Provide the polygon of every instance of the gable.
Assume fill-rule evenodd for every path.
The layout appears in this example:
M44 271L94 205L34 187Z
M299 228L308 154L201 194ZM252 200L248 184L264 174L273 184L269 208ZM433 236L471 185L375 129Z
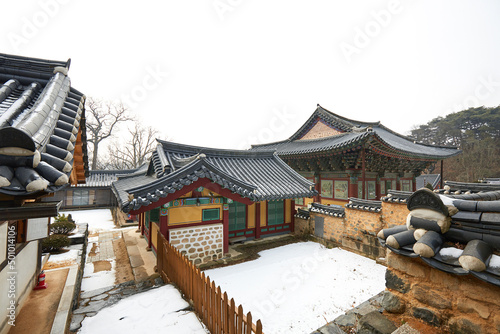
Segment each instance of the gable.
M343 133L345 132L334 128L330 126L322 120L321 119L317 119L314 124L303 136L299 138L299 140L308 139L316 139L333 136L338 135Z

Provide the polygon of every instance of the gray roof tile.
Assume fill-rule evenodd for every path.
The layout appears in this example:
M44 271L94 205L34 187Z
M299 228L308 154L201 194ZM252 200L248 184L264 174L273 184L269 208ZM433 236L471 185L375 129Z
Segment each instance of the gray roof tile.
M225 150L185 145L158 140L159 145L150 162L154 175L145 175L132 178L120 179L112 184L124 211L136 210L142 206L150 204L187 185L191 184L200 178L207 178L236 193L253 201L283 199L299 197L311 197L316 193L312 183L301 176L293 170L271 151L261 152L230 150ZM129 200L129 195L133 195L133 199Z
M0 91L0 193L17 196L41 192L53 192L67 186L73 165L74 147L79 128L82 130L84 169L88 171L85 140L84 108L85 96L71 87L70 80L67 73L71 61L63 62L0 54Z

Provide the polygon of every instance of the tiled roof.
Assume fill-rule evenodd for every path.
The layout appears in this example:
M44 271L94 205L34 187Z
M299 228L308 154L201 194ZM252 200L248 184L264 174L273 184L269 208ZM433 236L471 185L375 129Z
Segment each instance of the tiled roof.
M312 203L311 205L310 212L312 212L330 215L336 217L344 217L345 215L345 211L344 207L337 205L325 205L317 203Z
M500 286L500 267L494 266L488 264L492 256L496 256L500 261L500 257L491 254L492 250L500 251L500 201L481 201L461 200L449 198L447 199L443 196L445 204L451 204L460 210L451 217L451 226L447 232L443 234L439 233L441 239L433 242L436 249L435 255L431 257L420 257L424 262L433 267L449 273L461 275L470 274L478 278L493 284ZM462 267L458 260L461 250L449 244L445 246L445 242L454 243L470 244L473 248L477 243L481 243L486 248L491 247L490 252L490 257L486 256L486 270L480 272L466 269ZM410 257L418 257L414 250L415 239L411 242L397 249L386 244L386 240L379 238L380 243L398 254ZM485 254L485 249L477 250L479 254ZM407 201L410 208L412 197ZM388 235L388 229L385 229L383 234ZM418 201L422 204L430 201ZM402 221L404 229L406 232L406 227Z
M465 195L477 193L481 192L485 192L500 191L500 183L469 183L465 182L445 181L444 189L439 189L438 192L442 194L459 195ZM469 198L472 199L477 199L475 198Z
M435 189L439 186L441 179L441 175L439 174L425 174L417 176L416 179L416 189L424 188L427 184L431 184L434 190Z
M124 211L137 210L141 207L149 205L168 195L177 191L201 178L207 178L217 184L253 201L272 200L302 197L312 197L316 192L313 184L294 171L272 152L258 152L231 150L224 150L184 145L158 140L158 146L151 159L149 171L141 175L120 179L112 184Z
M385 202L394 203L406 203L408 199L412 194L412 192L393 190L389 190L387 195L381 198L381 201Z
M83 182L88 169L86 147L84 106L85 96L73 88L67 75L71 61L62 62L0 54L0 136L0 193L17 196L37 193L41 191L54 192L69 184L72 169L75 168L76 182Z
M87 187L96 188L103 187L101 188L107 187L111 187L112 182L116 181L118 178L118 176L123 176L134 173L139 169L133 169L131 170L93 170L89 171L89 174L84 184L78 184L77 187Z
M373 146L375 150L383 148L385 154L433 160L437 160L450 157L459 154L461 151L456 148L444 147L416 143L413 139L396 133L377 122L373 123L354 121L333 113L325 109L318 105L317 109L305 124L293 135L288 139L283 141L272 143L252 146L251 150L257 151L273 149L281 156L305 155L323 152L331 152L340 151L348 149L356 149L367 143ZM344 133L317 139L300 139L318 119L344 132Z
M373 212L377 212L377 213L381 211L382 207L381 201L372 200L368 200L356 198L351 197L350 199L349 197L349 202L345 205L347 208L360 210Z
M298 208L298 209L294 216L297 218L304 219L306 220L310 218L310 215L309 210L304 209L300 208Z

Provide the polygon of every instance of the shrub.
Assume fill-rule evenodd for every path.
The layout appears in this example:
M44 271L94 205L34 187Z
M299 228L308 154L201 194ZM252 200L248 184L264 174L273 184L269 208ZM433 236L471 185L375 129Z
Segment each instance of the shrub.
M65 222L69 221L67 216L64 214L57 214L59 215L55 218L55 222Z
M66 235L57 234L53 234L42 240L42 251L45 252L52 252L60 250L61 248L69 246L72 243Z
M62 234L67 235L76 228L76 224L68 221L59 221L54 223L50 224L50 234Z

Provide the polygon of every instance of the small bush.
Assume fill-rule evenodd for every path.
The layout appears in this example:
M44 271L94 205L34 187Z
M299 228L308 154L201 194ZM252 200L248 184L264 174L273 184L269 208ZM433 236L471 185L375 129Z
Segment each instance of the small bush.
M55 218L55 222L66 222L68 221L68 217L64 214L57 214L59 215Z
M68 221L57 221L54 223L50 224L50 234L62 234L67 235L76 228L76 224Z
M42 251L45 252L52 252L60 250L61 248L69 246L72 243L66 235L57 234L53 234L42 240Z

